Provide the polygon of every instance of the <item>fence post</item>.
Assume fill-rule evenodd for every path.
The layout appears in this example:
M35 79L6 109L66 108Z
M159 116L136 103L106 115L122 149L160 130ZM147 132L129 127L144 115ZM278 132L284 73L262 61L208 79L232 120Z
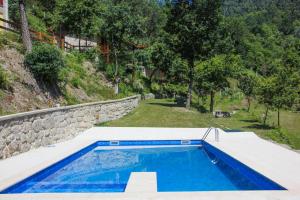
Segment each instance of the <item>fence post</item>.
M65 50L65 44L64 37L63 37L61 38L60 39L60 47L61 49Z
M38 40L42 41L42 33L41 32L37 32L37 34Z
M81 38L79 37L78 36L79 40L79 51L80 53L81 45Z

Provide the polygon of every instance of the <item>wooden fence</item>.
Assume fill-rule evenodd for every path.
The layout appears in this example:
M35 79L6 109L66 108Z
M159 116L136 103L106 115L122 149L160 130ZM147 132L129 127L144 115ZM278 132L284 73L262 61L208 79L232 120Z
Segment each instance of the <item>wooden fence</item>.
M48 33L40 32L30 29L29 29L31 37L34 40L49 44L56 45L65 51L69 51L74 50L84 51L94 47L94 46L86 44L85 45L81 45L80 41L82 40L80 38L77 46L69 43L65 41L65 37L63 35L62 37L57 34L53 33ZM11 32L21 35L21 27L19 23L17 23L0 18L0 22L1 21L8 24L9 25L8 27L2 26L0 24L0 29ZM97 43L97 46L99 50L103 56L107 64L108 63L110 62L110 48L107 42L103 41ZM147 48L147 45L136 44L131 42L127 42L127 45L134 47L136 49L142 49Z
M30 34L32 39L37 41L54 45L56 45L65 51L75 50L76 49L80 51L84 51L90 48L93 48L93 46L89 45L73 45L65 41L65 38L53 33L54 34L48 33L40 32L30 29L29 30ZM0 22L1 21L8 24L9 26L7 27L0 25L0 29L2 29L6 31L13 32L13 33L21 35L21 28L20 24L0 18Z

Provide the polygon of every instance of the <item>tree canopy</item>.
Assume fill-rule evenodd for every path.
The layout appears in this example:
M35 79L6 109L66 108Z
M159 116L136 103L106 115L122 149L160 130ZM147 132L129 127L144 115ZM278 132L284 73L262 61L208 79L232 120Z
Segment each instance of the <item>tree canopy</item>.
M115 86L121 85L121 90L132 90L142 94L145 89L157 93L161 96L179 96L184 99L187 109L192 105L192 94L211 97L210 112L214 109L214 94L218 91L228 90L233 79L238 82L236 85L248 101L248 112L251 100L257 100L266 107L265 120L270 109L277 110L279 115L279 109L291 109L300 102L300 86L299 82L300 70L300 0L249 0L245 1L235 0L218 0L214 1L206 0L166 0L162 1L152 0L56 0L45 1L27 0L25 3L30 27L41 31L49 30L92 40L109 45L110 63L104 63L100 54L98 56L101 67L114 82ZM20 20L20 15L18 9L18 1L11 0L10 17L16 21ZM141 72L145 68L146 78Z

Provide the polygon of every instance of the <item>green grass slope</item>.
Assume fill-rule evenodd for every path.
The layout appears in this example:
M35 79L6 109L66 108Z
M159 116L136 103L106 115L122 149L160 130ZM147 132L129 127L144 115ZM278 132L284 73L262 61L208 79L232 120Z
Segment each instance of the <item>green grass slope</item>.
M208 127L212 126L221 128L225 130L235 130L252 131L264 138L273 140L279 143L287 144L296 149L300 149L300 136L299 132L300 128L300 117L300 113L293 113L285 111L282 112L282 129L277 129L271 126L263 126L260 122L258 118L264 111L261 106L255 105L253 109L256 112L249 112L249 113L242 109L238 110L231 118L215 118L209 113L201 113L196 110L187 110L183 107L179 107L170 99L156 99L154 100L149 100L141 102L140 106L128 115L118 120L100 124L100 126L123 127L191 127L189 128L198 127ZM271 116L268 122L270 124L275 123L277 119L275 113L271 113ZM230 103L225 103L226 106L219 105L219 107L231 107ZM242 107L241 103L239 106Z

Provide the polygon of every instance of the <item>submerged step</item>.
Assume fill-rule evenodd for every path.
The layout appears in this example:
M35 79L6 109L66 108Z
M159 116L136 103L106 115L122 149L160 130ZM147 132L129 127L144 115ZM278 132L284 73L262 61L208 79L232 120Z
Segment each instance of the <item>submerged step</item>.
M126 192L157 192L157 181L156 172L131 172L125 191Z

